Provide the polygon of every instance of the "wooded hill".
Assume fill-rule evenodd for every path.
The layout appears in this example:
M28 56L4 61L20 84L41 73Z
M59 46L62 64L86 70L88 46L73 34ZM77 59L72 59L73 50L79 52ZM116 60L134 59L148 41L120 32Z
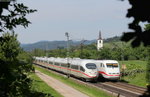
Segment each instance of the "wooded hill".
M65 41L40 41L35 43L29 44L21 44L21 47L26 51L31 51L35 49L50 50L60 48L66 48L67 44L67 42ZM120 41L120 37L116 36L111 38L105 39L104 38L104 43L119 42ZM81 44L83 40L79 41L70 40L69 42L71 46L77 46ZM86 40L84 43L84 45L88 45L94 43L96 43L96 39L94 40Z

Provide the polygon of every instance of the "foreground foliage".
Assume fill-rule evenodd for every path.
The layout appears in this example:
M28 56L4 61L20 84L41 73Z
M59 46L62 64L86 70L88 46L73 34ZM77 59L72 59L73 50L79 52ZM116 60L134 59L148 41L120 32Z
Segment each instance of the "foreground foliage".
M27 72L29 72L33 70L32 65L25 60L24 61L19 59L18 55L22 53L22 51L19 45L20 45L18 41L17 42L17 37L14 33L10 34L8 33L6 33L2 35L3 41L0 42L0 93L1 97L12 97L22 95L29 94L30 91L31 81L28 77L27 74Z
M20 25L26 28L31 22L27 20L26 15L32 13L36 11L37 10L30 9L22 3L17 3L16 0L0 0L0 32L12 31L15 28L19 25ZM2 14L4 13L4 10L6 14Z
M16 0L0 0L0 97L43 97L47 94L43 94L43 93L31 90L31 84L32 80L29 78L28 74L34 70L31 63L32 63L32 57L30 56L26 53L20 48L20 44L17 39L17 35L15 34L13 30L19 25L26 27L30 24L30 21L27 20L26 17L27 14L35 12L36 10L29 9L28 7L16 2Z
M0 42L0 97L34 97L32 96L41 97L50 96L50 94L45 94L41 92L36 91L31 89L32 81L29 77L29 73L34 71L34 69L32 65L32 58L29 54L25 52L20 48L20 44L17 40L17 36L13 33L12 34L6 33L4 33L2 37L2 38L6 39Z
M128 9L128 12L126 16L127 18L131 18L132 16L133 20L129 25L129 27L128 25L129 29L133 30L133 32L129 32L125 33L124 34L122 38L123 41L127 41L132 40L132 43L131 43L133 47L137 47L138 46L142 43L145 45L143 46L149 46L150 44L150 37L149 39L150 33L150 29L143 30L141 25L139 24L146 22L144 23L150 24L150 16L148 10L150 10L149 1L150 0L128 0L131 6L132 7Z

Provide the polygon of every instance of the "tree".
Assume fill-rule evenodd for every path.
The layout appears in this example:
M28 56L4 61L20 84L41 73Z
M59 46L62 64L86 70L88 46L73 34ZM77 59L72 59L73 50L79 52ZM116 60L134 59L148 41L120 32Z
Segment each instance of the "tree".
M0 93L1 97L5 97L16 96L24 95L28 93L30 89L31 80L28 78L26 74L27 72L32 70L32 68L28 68L32 65L30 64L28 64L20 63L19 59L17 57L21 51L20 45L18 41L17 42L17 37L14 33L10 34L8 33L4 33L2 37L3 37L4 40L0 42L0 64Z
M150 37L149 39L150 33L150 29L144 30L142 30L142 28L140 24L141 23L145 22L150 23L150 17L148 9L149 10L150 10L149 1L150 0L129 0L129 4L130 3L132 7L129 10L128 8L128 12L126 16L126 17L130 18L132 17L134 18L133 22L129 24L129 28L133 30L133 32L128 32L123 34L125 35L123 35L121 40L123 41L127 41L125 42L132 40L132 43L131 43L133 47L136 47L140 45L142 41L145 47L146 46L150 45Z
M98 59L111 59L111 49L107 48L103 48L102 50L98 52Z
M34 69L32 65L32 57L28 54L24 52L20 46L20 44L17 40L17 35L16 35L13 33L5 33L2 35L3 41L0 42L0 96L3 97L34 97L32 96L36 95L36 97L43 97L47 95L51 96L49 94L45 94L31 90L31 85L32 80L28 77L29 73L33 71Z
M18 3L14 0L0 0L0 32L2 33L0 37L0 96L3 97L32 97L34 96L39 97L43 97L47 94L45 94L31 90L31 80L28 75L33 69L31 62L32 62L31 57L29 59L29 56L25 54L20 47L20 44L17 39L17 35L14 33L13 29L19 25L26 27L30 24L30 21L27 20L25 16L30 13L32 13L36 11L36 10L29 9L28 7L23 5L22 3ZM5 14L3 14L4 8L5 10ZM8 31L12 33L10 33L6 32Z
M143 29L148 30L150 29L150 24L145 24L145 28Z
M0 3L0 32L5 32L9 30L11 30L11 31L19 25L23 26L24 27L28 27L28 24L32 23L26 19L26 15L32 13L36 11L37 10L30 9L22 3L20 3L14 2L17 0L1 0ZM6 12L7 10L7 14L3 14L4 8ZM6 1L8 2L5 2Z

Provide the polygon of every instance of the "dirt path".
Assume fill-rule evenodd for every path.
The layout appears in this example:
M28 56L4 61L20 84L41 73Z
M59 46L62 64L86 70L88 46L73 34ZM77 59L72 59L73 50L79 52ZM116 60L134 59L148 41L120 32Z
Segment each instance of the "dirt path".
M35 71L38 76L51 87L55 89L57 91L62 95L65 97L90 97L84 94L69 86L51 77L37 70Z

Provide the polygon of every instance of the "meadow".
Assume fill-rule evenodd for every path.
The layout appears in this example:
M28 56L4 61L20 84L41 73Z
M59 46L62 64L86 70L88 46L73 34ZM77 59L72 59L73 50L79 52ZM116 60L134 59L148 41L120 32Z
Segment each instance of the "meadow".
M143 72L131 74L132 75L123 76L122 75L121 80L130 83L128 84L138 85L136 86L146 87L147 82L146 79L147 81L146 76L146 70L147 62L145 61L135 60L131 60L129 61L119 61L119 62L122 67L122 64L125 64L127 68L126 69L124 72L129 72L129 73L133 71L134 70L143 70Z

